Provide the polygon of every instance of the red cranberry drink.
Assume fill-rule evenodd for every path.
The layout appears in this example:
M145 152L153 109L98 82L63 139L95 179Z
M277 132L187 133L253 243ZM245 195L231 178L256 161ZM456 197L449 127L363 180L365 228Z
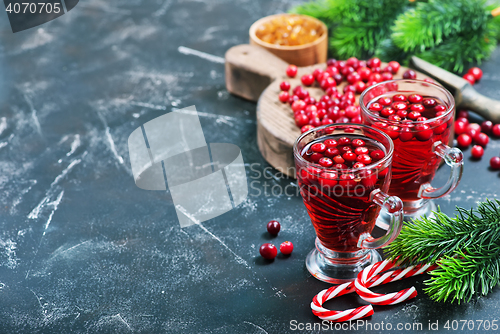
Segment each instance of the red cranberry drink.
M388 244L398 235L402 220L402 203L398 197L390 197L384 193L389 189L391 163L393 152L393 144L390 138L381 131L360 124L337 124L316 128L301 135L294 145L294 152L298 183L303 200L317 235L316 248L307 256L306 265L309 271L318 279L332 283L339 283L353 280L363 268L381 259L375 249ZM392 214L391 227L385 236L375 239L370 235L382 205Z
M385 132L394 142L394 154L392 166L392 179L388 193L399 197L403 200L405 213L408 217L416 217L428 213L432 208L428 203L430 199L442 197L455 189L461 178L463 166L463 159L462 152L456 148L447 147L452 130L455 107L453 98L449 92L441 86L431 83L418 80L393 80L380 83L369 88L361 95L360 100L363 122ZM441 188L433 188L430 184L443 158L451 168L451 174L447 183Z

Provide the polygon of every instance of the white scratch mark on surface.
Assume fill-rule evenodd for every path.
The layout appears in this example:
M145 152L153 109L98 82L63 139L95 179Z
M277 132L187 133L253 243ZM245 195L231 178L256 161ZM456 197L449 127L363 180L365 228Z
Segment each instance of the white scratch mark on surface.
M153 13L153 17L158 17L162 16L166 13L170 6L171 6L172 2L171 0L168 0L163 3L163 4L158 10Z
M230 248L218 237L211 232L205 227L203 226L199 220L188 212L185 208L180 205L176 205L175 207L180 211L194 223L197 225L213 238L217 241L233 255L238 263L244 265L246 268L251 269L250 265L242 258L238 255Z
M29 106L31 111L31 116L33 120L33 124L35 125L35 128L40 135L42 134L41 129L41 127L38 118L36 114L36 110L30 98L25 94L24 95L25 99Z
M19 205L21 201L23 196L29 192L32 188L33 186L37 184L37 180L30 180L31 184L29 187L21 191L21 192L20 196L13 201L10 212L13 213L14 209Z
M69 248L65 250L60 253L61 254L68 252L80 246L90 242L92 240L89 240L82 242Z
M44 236L51 222L52 218L60 203L64 194L64 191L61 191L56 200L52 202L47 204L48 205L52 205L53 209L50 214L48 219L45 225L43 234Z
M3 142L1 143L0 144L0 149L8 145L8 142Z
M38 302L43 312L43 309L44 311L44 307L42 303L41 304L41 300L37 295L32 289L29 289L37 299ZM45 315L45 313L44 312L41 313L44 313L44 317Z
M132 327L124 320L122 316L119 313L113 316L112 317L112 318L116 318L120 321L125 324L130 331L133 331Z
M7 128L7 119L6 117L2 117L1 119L0 117L0 136Z
M251 325L257 328L263 332L264 333L269 334L266 330L259 326L251 322L247 321L243 321L243 322Z
M131 102L132 105L143 107L156 110L166 110L166 108L165 106L155 105L150 103L138 102Z
M17 266L19 260L16 255L17 243L9 239L5 241L0 239L0 247L2 252L5 253L5 257L7 257L7 259L5 263L1 263L0 266L6 265L5 266L10 269L15 269Z
M189 48L183 46L179 46L178 49L179 52L186 55L193 55L210 61L216 63L224 64L225 63L225 59L221 57L213 55L200 51Z
M109 126L108 125L106 120L100 112L97 112L98 115L102 122L105 127L105 132L108 143L109 143L109 147L111 151L120 164L124 165L124 159L117 152L115 143L111 135Z
M65 155L68 156L68 157L73 154L76 150L81 144L80 135L76 133L74 141L72 142L70 151Z
M266 174L267 174L276 181L279 182L280 182L280 178L275 175L267 169L265 170Z
M55 185L62 179L66 176L73 167L81 162L81 159L75 159L61 172L62 173L58 175L51 184L51 188L52 187Z

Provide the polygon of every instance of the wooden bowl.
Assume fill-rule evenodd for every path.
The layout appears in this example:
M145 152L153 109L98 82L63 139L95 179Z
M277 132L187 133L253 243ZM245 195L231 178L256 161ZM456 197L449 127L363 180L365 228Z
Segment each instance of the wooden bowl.
M249 31L251 45L256 45L264 48L290 64L293 64L299 66L307 66L326 62L327 58L328 40L328 32L326 25L322 22L310 16L295 14L278 14L265 17L252 24ZM322 26L324 33L316 40L310 43L294 46L285 46L267 43L263 41L256 36L256 32L258 28L265 23L275 18L283 16L297 16L304 17L305 19L313 21Z

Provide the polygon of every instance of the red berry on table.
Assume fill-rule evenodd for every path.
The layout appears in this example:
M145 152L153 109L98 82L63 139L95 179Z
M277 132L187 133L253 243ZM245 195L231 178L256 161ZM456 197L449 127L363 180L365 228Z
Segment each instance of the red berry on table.
M314 128L312 125L307 124L307 125L302 126L301 129L301 133L304 133Z
M381 66L381 60L378 58L372 58L367 61L367 66L371 68L377 68Z
M468 120L469 115L468 111L464 110L460 110L457 115L457 119L460 118L464 118Z
M474 85L475 83L475 78L472 74L468 73L464 75L463 78L468 81L471 85Z
M472 67L474 68L469 69L467 73L472 75L475 79L475 81L479 81L482 77L483 73L481 69L477 67Z
M348 74L347 79L348 83L352 85L356 83L361 80L361 78L360 74L356 72L351 72L353 73Z
M476 123L471 123L473 124L469 124L467 128L466 133L470 135L474 140L477 134L478 135L480 133L481 129L480 125Z
M454 126L455 134L459 135L465 133L467 130L467 123L464 122L460 120L456 120L458 121L455 121Z
M324 72L320 69L315 69L312 74L315 79L318 80L318 75L320 75Z
M283 103L289 102L288 101L290 97L289 93L286 91L281 91L278 96L280 101Z
M481 124L481 131L487 134L490 134L492 132L493 124L491 121L487 120Z
M299 115L295 116L295 122L297 126L302 128L303 127L309 124L309 118L307 115L303 114L297 114Z
M279 232L281 227L279 222L275 220L272 220L268 222L267 227L267 231L272 235L277 235Z
M474 145L471 150L471 154L474 159L479 159L483 156L484 152L484 151L483 147L478 145Z
M287 67L286 72L287 76L293 78L297 75L297 73L298 69L296 65L293 65L291 64Z
M286 81L282 81L280 85L280 89L283 91L289 91L291 87L290 83Z
M396 61L391 61L387 64L392 68L392 73L395 74L397 73L400 67L400 64Z
M472 141L472 140L471 136L465 133L463 133L457 137L457 142L458 146L463 147L461 148L466 148L471 145Z
M263 257L266 259L270 260L274 259L277 255L277 249L273 244L269 243L265 243L261 245L259 251L262 257Z
M403 74L403 78L406 79L416 79L417 76L415 71L408 69L410 70L405 71Z
M314 82L315 79L314 78L312 74L306 74L301 77L301 82L306 86L311 86Z
M490 164L491 168L495 170L499 170L500 168L500 157L492 157L490 160Z
M492 134L496 137L500 137L500 124L497 124L493 126L492 130Z
M368 81L370 76L372 72L369 68L365 67L361 67L357 69L357 72L360 76L362 81Z
M335 66L337 62L337 60L335 59L328 59L327 62L327 66L330 67Z
M292 252L294 247L292 243L290 241L286 241L282 243L281 242L280 248L280 252L285 255L290 255Z
M489 141L489 138L487 134L480 132L482 133L478 133L474 138L474 141L479 145L485 148Z
M381 74L377 73L372 73L369 78L369 81L373 81L378 83L381 82L382 82L382 78Z
M386 81L394 79L393 78L393 77L392 73L386 72L385 72L381 74L382 81Z

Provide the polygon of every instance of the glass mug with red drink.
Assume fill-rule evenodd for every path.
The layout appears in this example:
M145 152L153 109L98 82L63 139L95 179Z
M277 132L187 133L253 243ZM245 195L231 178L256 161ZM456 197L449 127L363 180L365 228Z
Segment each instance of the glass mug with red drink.
M400 231L403 220L402 202L399 198L387 195L391 176L391 163L393 155L393 144L390 138L383 132L365 125L355 124L335 124L315 128L301 135L296 141L293 148L298 183L303 200L317 235L315 248L306 257L306 267L312 275L323 281L336 284L354 280L361 270L373 263L382 260L376 249L386 245L396 238ZM386 235L376 239L370 235L382 206L386 209L391 217Z
M460 181L463 170L463 154L458 148L450 148L447 144L452 133L455 105L453 97L446 89L439 85L419 80L403 80L382 81L364 91L360 98L360 103L363 123L381 130L387 134L394 142L394 155L392 165L392 180L387 194L400 197L404 203L405 221L425 215L430 216L435 207L431 200L447 195L455 189ZM443 159L451 168L451 173L445 185L439 188L434 188L431 183L440 164ZM376 223L381 227L385 225L383 220Z

